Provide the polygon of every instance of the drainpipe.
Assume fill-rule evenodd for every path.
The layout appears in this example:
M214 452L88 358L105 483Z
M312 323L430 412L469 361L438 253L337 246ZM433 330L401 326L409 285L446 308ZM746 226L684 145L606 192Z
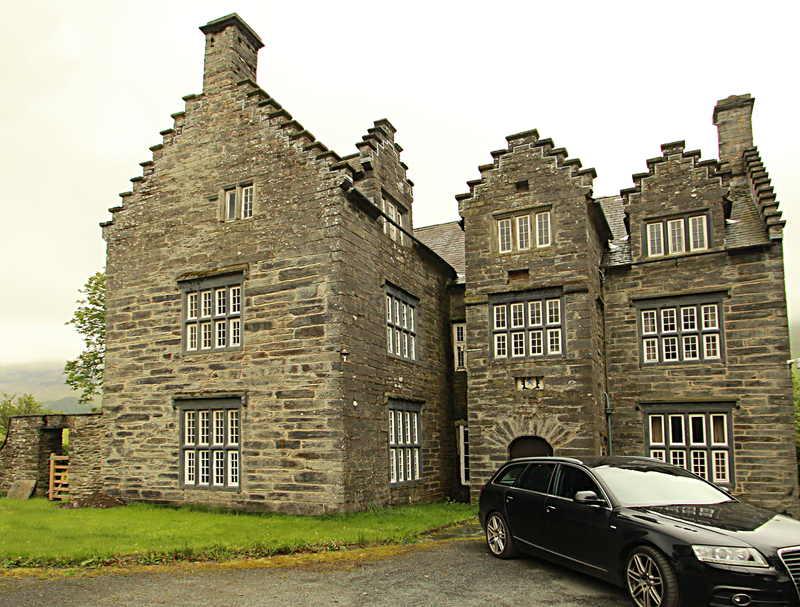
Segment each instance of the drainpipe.
M605 412L607 428L607 453L609 456L613 455L612 426L612 416L613 410L610 403L610 397L608 393L608 349L606 319L606 310L604 293L605 279L605 275L601 267L600 272L600 288L602 308L602 325L603 351L604 355L603 360L604 384L605 390L603 394L605 398Z

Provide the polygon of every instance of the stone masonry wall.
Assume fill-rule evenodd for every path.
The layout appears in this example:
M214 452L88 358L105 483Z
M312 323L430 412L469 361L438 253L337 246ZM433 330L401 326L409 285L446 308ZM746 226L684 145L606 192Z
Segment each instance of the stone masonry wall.
M367 165L342 160L318 141L252 81L233 79L249 58L238 63L210 46L209 35L239 48L228 30L247 27L236 20L207 29L207 69L213 65L214 76L205 80L204 95L186 97L186 111L173 115L175 126L163 132L163 143L153 147L153 160L141 163L145 169L103 230L107 243L107 349L104 408L107 429L103 452L105 491L121 498L167 502L194 502L307 514L341 511L394 501L398 492L405 501L446 496L453 464L441 466L435 459L456 447L443 428L454 434L447 407L446 354L447 266L410 240L398 245L384 233L379 197L385 193L410 208L410 185L398 185L404 172L389 122L379 121L358 147ZM241 414L241 482L238 490L217 491L181 487L179 399L229 397L244 398ZM243 274L243 333L241 349L189 353L183 346L181 279L197 280L233 272ZM393 493L388 488L387 394L418 399L423 405L425 482ZM383 283L386 279L420 297L420 365L386 358ZM225 221L225 190L246 185L255 187L253 218ZM372 201L352 189L354 180L372 194ZM345 364L339 352L345 347L353 353ZM243 42L254 42L245 30Z
M466 299L469 348L481 347L483 351L469 353L467 361L469 387L468 396L472 488L473 498L491 473L508 457L508 446L516 437L528 435L544 437L559 455L599 454L604 445L602 394L601 324L597 304L600 289L599 268L601 245L590 211L592 171L581 171L579 160L566 160L566 150L554 148L551 140L539 140L536 131L509 137L509 149L492 153L496 163L480 167L483 179L470 183L471 194L460 196L462 216L465 222L467 268ZM565 314L563 322L563 356L519 359L493 360L490 294L523 292L543 288L562 289ZM552 240L551 246L504 254L497 253L497 217L550 209ZM542 377L543 389L518 391L516 377Z
M651 171L628 207L634 263L629 267L607 270L606 295L608 338L609 391L612 405L615 454L645 455L645 421L642 406L651 403L672 403L676 405L732 404L735 494L756 505L797 513L797 476L795 456L791 378L785 362L790 357L781 243L726 251L722 177L709 175L709 164L699 166L696 154L683 153L681 144L664 146L664 159L651 164ZM724 357L718 361L665 365L642 365L640 361L637 314L634 300L651 297L694 296L722 291L722 312ZM709 212L710 248L705 252L656 259L646 257L640 227L651 217Z
M50 414L40 415L15 416L11 418L5 442L0 447L0 493L7 493L14 480L33 479L37 480L36 496L46 498L49 487L49 457L51 453L62 454L63 430L69 430L69 483L69 495L72 499L90 494L100 489L102 485L100 475L100 444L103 430L101 416L97 414L83 414L73 415Z

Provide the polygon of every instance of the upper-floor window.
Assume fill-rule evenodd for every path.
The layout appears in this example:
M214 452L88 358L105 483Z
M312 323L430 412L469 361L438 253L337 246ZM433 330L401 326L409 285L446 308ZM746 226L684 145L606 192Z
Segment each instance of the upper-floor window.
M408 215L404 208L399 204L384 197L383 202L383 210L390 221L384 220L384 232L393 240L401 244L405 244L405 236L403 230L408 230Z
M465 366L466 344L466 323L453 323L453 330L454 360L456 370L464 370Z
M641 301L636 304L639 320L640 361L643 365L658 364L716 362L724 358L722 306L720 293L703 296L677 297Z
M418 317L417 319L418 299L404 291L387 283L385 287L385 312L387 332L387 351L390 355L415 362L418 358L417 351Z
M709 249L709 240L707 215L691 216L646 223L645 235L646 239L646 249L648 257L655 257L680 254L688 252L703 251Z
M254 185L244 185L225 189L223 193L223 215L225 221L233 221L239 218L244 219L248 219L253 217L254 207Z
M238 349L242 348L242 336L243 278L240 273L185 281L181 283L183 302L183 348L185 352L196 352Z
M551 211L544 211L504 218L496 220L497 230L498 252L506 253L550 246L552 242L551 225Z
M490 323L494 359L534 358L548 356L564 356L564 322L563 299L560 290L549 289L536 291L498 295L490 297Z

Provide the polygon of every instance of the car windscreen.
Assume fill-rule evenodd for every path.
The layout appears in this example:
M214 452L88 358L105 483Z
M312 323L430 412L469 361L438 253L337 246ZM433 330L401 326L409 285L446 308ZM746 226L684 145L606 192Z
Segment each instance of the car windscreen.
M604 483L614 496L622 505L630 507L637 506L680 504L713 504L731 501L731 496L679 468L639 465L627 467L606 466L595 467L593 471Z

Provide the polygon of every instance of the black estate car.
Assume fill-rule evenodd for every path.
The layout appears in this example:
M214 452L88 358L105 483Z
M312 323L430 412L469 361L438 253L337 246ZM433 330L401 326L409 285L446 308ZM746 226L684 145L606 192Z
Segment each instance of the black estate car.
M638 607L715 606L800 606L800 521L739 502L723 490L681 468L654 459L627 457L586 458L581 460L561 457L533 457L512 460L504 464L481 490L479 514L491 554L499 558L510 558L520 551L560 563L624 587Z

